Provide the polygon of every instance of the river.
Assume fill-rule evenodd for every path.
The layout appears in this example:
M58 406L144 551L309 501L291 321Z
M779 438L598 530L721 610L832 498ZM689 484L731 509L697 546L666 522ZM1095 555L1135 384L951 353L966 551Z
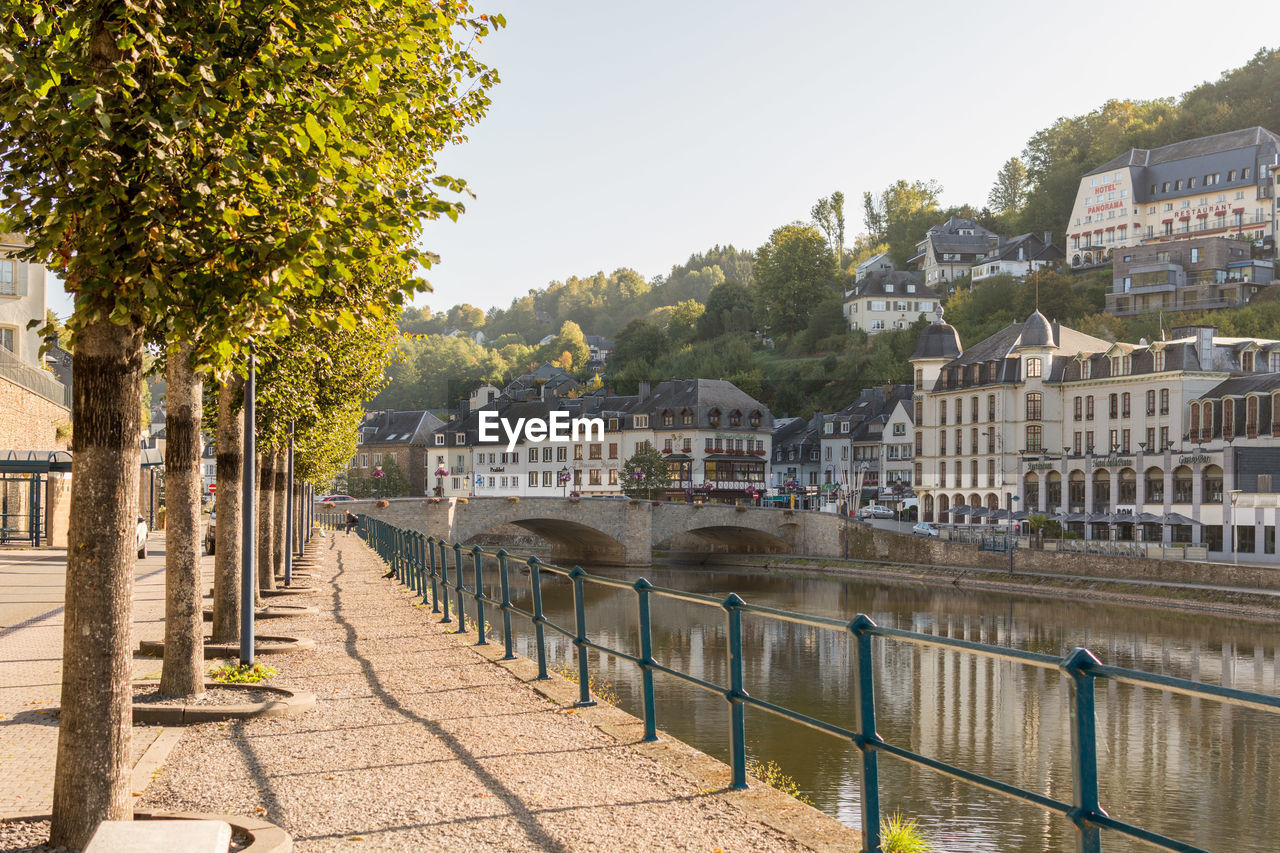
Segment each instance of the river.
M656 585L720 596L734 591L750 603L844 619L863 612L882 625L1060 655L1079 645L1090 648L1104 662L1275 695L1280 634L1272 625L1217 616L1066 599L1060 600L806 574L669 565L642 570L592 570L631 581L643 575ZM1109 814L1202 848L1242 853L1280 850L1280 717L1101 680L1097 692L1100 801ZM1070 803L1072 797L1066 680L1053 672L961 653L876 639L877 727L885 741ZM916 818L937 849L949 853L1039 853L1074 850L1073 835L1065 819L881 755L881 808ZM744 615L746 690L756 696L853 729L851 647L845 634L770 620ZM776 761L821 810L858 827L860 758L850 744L748 707L746 732L749 758ZM719 684L727 684L723 609L654 598L653 605L654 657L662 663ZM728 706L723 699L661 674L655 677L659 729L728 762ZM585 615L592 640L638 655L636 594L588 584ZM640 717L640 677L634 664L591 653L591 669L612 684L623 708ZM560 578L544 580L544 608L550 621L573 629L572 586ZM551 664L570 664L572 643L548 630ZM512 571L513 603L531 610L528 573ZM1103 846L1108 852L1152 849L1104 831ZM517 651L533 658L530 625L515 616Z

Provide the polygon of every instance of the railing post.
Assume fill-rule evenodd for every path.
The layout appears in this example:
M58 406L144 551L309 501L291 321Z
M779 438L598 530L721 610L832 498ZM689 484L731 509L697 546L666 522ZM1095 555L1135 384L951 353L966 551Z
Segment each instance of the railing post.
M574 704L578 707L585 707L597 704L590 696L587 639L585 621L585 604L584 579L586 572L579 566L575 566L569 575L573 583L574 593L575 621L576 628L573 643L577 649L579 684L579 700Z
M549 678L547 671L545 633L545 617L543 611L541 584L540 561L535 557L530 557L527 562L530 570L533 616L532 621L534 625L536 657L538 668L537 680L545 680Z
M738 595L731 593L722 604L727 613L727 624L730 688L724 695L730 707L732 788L736 790L747 790L745 743L745 707L740 699L747 695L744 689L742 636L740 607L745 603Z
M504 651L503 660L510 660L515 658L513 647L510 592L509 581L508 554L505 550L500 549L497 553L500 577L501 605L503 617Z
M476 606L476 622L478 639L476 645L487 645L484 606L483 598L484 594L483 579L483 549L477 544L472 550L474 562L475 589L474 594Z
M432 613L440 613L440 605L437 581L436 554L436 540L434 536L427 537L427 552L429 560L431 592L432 602Z
M457 627L455 633L467 633L464 603L464 586L462 562L462 547L460 543L455 543L453 547L455 558L455 569L456 585L455 589L456 603Z
M450 615L448 585L448 562L447 557L448 553L446 543L441 539L439 543L440 551L441 595L443 602L443 615L440 623L451 623L453 620Z
M423 605L427 604L428 592L427 561L426 550L427 546L425 535L419 532L415 536L417 561L417 569L419 581L419 590Z
M873 744L881 740L876 732L874 693L874 673L871 644L874 622L864 614L860 614L848 627L853 636L855 679L854 689L855 723L859 733L855 744L862 756L862 780L861 798L863 853L881 853L881 818L878 781L878 755Z
M644 727L643 741L656 741L656 713L654 693L652 646L649 594L652 585L647 579L641 578L635 582L639 612L639 623L640 665L642 680Z
M1071 751L1074 807L1068 815L1077 830L1076 853L1101 853L1100 828L1088 822L1094 815L1105 814L1098 802L1096 724L1094 694L1094 677L1087 671L1101 661L1087 649L1077 647L1062 661L1061 668L1070 678L1070 695Z

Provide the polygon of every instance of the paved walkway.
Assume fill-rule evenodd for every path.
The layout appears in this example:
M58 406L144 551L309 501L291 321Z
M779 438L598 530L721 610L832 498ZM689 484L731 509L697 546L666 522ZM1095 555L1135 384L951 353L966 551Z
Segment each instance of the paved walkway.
M56 720L45 709L59 705L62 661L63 615L66 549L4 550L0 550L0 815L46 813L51 809L57 735ZM164 558L162 533L151 537L148 558L136 563L134 599L134 640L163 638ZM133 763L162 731L156 727L133 727ZM134 677L158 677L161 662L155 659L135 658ZM208 558L205 572L211 572L212 558Z
M672 740L638 748L635 720L608 706L580 711L571 708L573 686L550 700L527 683L529 661L502 665L470 645L475 635L453 636L395 582L381 577L385 568L358 538L331 534L315 551L314 582L321 592L308 598L321 614L273 622L272 631L316 639L318 649L279 663L279 683L316 692L319 707L301 719L211 724L188 730L139 804L143 807L259 815L286 828L299 851L350 850L354 841L375 850L517 851L796 851L812 849L858 849L851 833L823 816L798 817L820 826L806 846L761 821L771 819L756 807L765 801L808 814L810 810L770 789L724 794L727 773L710 781L680 767L724 767ZM839 845L814 843L835 836Z

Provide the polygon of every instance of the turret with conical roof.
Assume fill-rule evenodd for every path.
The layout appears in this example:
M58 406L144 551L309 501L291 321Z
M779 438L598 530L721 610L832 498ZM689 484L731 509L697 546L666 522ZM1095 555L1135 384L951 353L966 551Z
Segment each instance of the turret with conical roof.
M963 350L960 336L955 328L943 321L943 309L940 304L936 310L936 320L922 331L916 351L911 358L912 362L919 359L937 359L948 360L958 357Z
M1056 347L1057 344L1053 326L1037 308L1028 318L1023 326L1018 344L1018 348L1027 347Z

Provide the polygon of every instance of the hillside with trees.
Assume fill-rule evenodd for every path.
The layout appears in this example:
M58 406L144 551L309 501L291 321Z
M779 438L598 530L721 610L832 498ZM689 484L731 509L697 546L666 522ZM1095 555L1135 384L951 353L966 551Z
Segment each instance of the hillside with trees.
M999 168L985 203L942 207L942 184L927 178L904 178L861 197L865 231L846 240L845 193L837 191L814 202L808 221L779 224L765 244L750 251L717 244L650 280L629 268L565 278L487 311L464 303L439 312L410 307L402 313L400 358L387 369L387 386L369 402L377 408L443 408L453 406L481 382L501 384L547 361L592 379L583 335L598 335L616 342L603 381L620 393L634 392L640 379L698 376L728 379L768 403L775 412L796 415L842 407L864 386L909 380L908 362L925 319L912 328L874 335L847 331L841 305L858 263L886 250L902 270L928 228L955 214L1005 235L1047 231L1062 235L1082 174L1134 147L1148 147L1254 125L1280 130L1280 51L1261 51L1246 64L1180 96L1148 101L1109 101L1085 115L1061 118L1037 133ZM1228 333L1280 338L1280 304L1267 300L1239 310L1119 319L1102 313L1110 270L1077 275L1042 273L1025 283L997 276L971 286L962 278L943 299L947 318L970 345L1039 308L1049 318L1110 340L1155 339L1176 324L1204 320ZM484 344L469 336L482 331Z

